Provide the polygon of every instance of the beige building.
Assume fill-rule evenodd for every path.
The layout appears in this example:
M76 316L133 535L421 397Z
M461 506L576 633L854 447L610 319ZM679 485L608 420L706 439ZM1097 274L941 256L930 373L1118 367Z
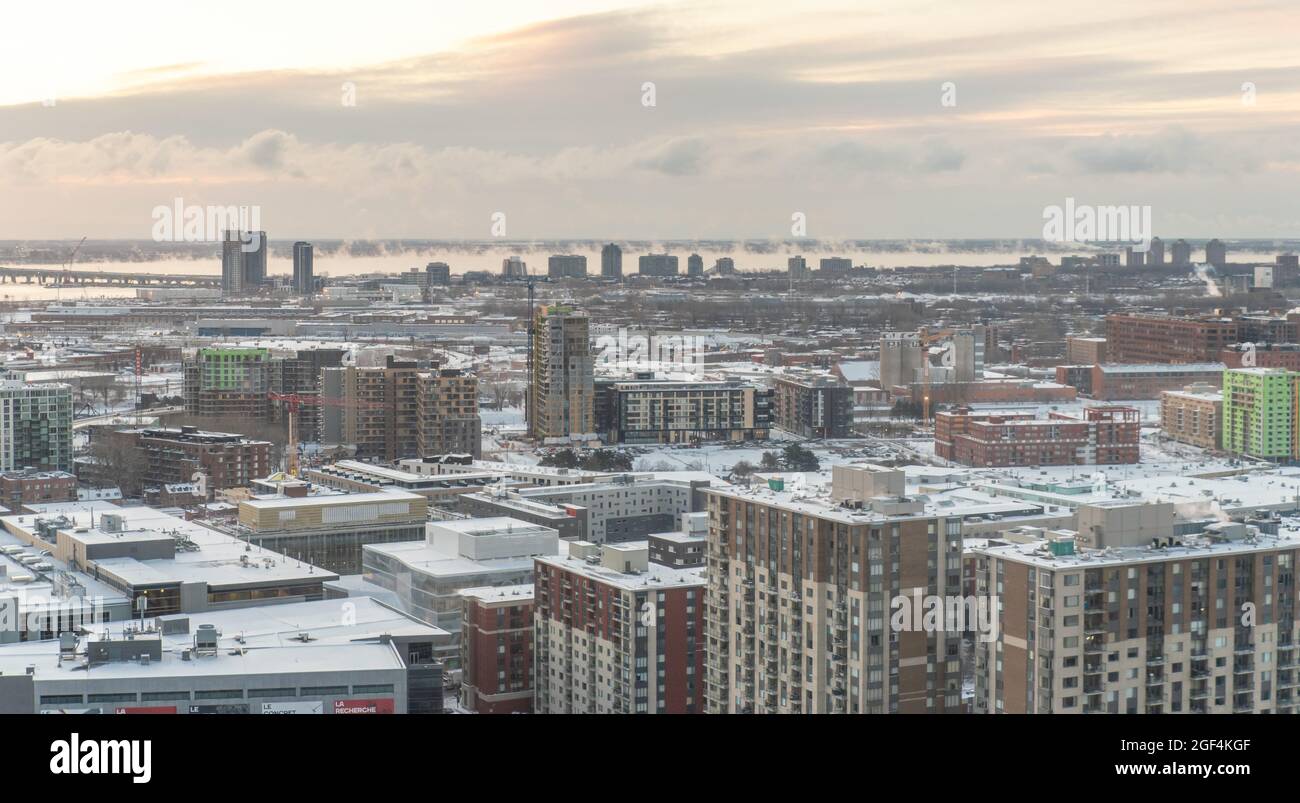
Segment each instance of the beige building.
M1161 427L1164 434L1171 439L1210 450L1220 449L1222 444L1221 423L1223 395L1220 389L1208 384L1200 383L1189 386L1181 391L1166 391L1161 396Z
M996 596L999 614L990 639L976 638L976 689L974 709L977 713L1291 713L1295 710L1297 675L1295 565L1300 539L1265 535L1244 524L1213 525L1200 535L1166 539L1158 549L1140 540L1098 551L1081 546L1068 530L1030 543L995 542L973 549L978 597Z
M530 437L547 444L595 441L594 359L590 342L588 318L568 307L552 306L538 310L534 323L530 359L530 381L527 394L528 430Z
M866 496L837 500L769 489L707 489L709 524L707 557L706 702L710 713L939 713L960 711L960 633L895 622L896 601L961 594L961 519L925 515L919 502L897 497ZM864 495L891 488L889 472L882 473ZM837 491L843 494L854 486L842 475Z
M369 493L341 494L291 497L287 496L261 496L239 502L238 522L228 530L251 543L343 574L360 574L362 546L367 544L422 540L425 536L427 501L423 495L396 490Z

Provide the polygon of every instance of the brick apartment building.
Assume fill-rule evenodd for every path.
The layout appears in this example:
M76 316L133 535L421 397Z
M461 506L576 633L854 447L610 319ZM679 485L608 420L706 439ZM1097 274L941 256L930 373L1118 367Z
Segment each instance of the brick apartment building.
M1100 337L1066 336L1066 362L1075 365L1092 365L1107 362L1106 338Z
M263 420L268 417L270 409L268 394L270 390L270 351L264 348L226 347L200 348L193 359L185 362L183 369L183 389L185 412L190 415L207 417L252 420Z
M1060 413L1051 413L1047 419L1037 419L1031 414L975 414L965 408L937 413L935 428L935 451L937 456L960 464L978 467L1060 465L1127 464L1139 462L1140 412L1135 408L1119 406L1095 406L1086 408L1082 419Z
M702 713L704 709L704 578L702 568L672 568L649 563L647 545L571 542L567 556L535 557L536 631L536 712L541 713Z
M533 671L533 634L534 590L531 584L468 588L459 592L463 602L461 652L461 702L467 710L482 714L531 713L534 692Z
M61 471L17 470L0 472L0 506L14 513L23 512L24 506L30 504L41 504L53 502L76 501L78 483L74 474Z
M135 482L129 477L95 477L99 480L122 484L124 494L133 495L141 493L144 487L157 487L191 482L196 473L204 475L209 497L214 491L247 486L253 480L267 476L271 472L270 457L271 444L267 441L251 440L240 434L203 431L190 425L177 428L145 428L110 431L99 436L139 450L147 457L148 465L145 475Z
M458 453L480 455L481 420L479 415L477 377L458 370L434 368L413 360L402 360L389 356L383 367L356 367L324 368L321 373L321 397L328 402L321 413L321 442L354 445L356 459L391 461L433 454Z
M1235 321L1222 318L1202 319L1180 318L1168 316L1124 313L1107 315L1106 320L1107 359L1111 362L1144 364L1165 363L1207 363L1215 361L1224 347L1238 342L1238 326Z
M1222 383L1223 363L1206 363L1146 364L1121 364L1111 363L1092 366L1088 396L1100 401L1139 400L1159 399L1163 392L1180 389L1190 384L1203 383L1218 386Z
M1284 368L1295 371L1300 371L1300 344L1292 343L1263 344L1244 343L1224 348L1220 357L1226 368L1258 367L1265 368Z

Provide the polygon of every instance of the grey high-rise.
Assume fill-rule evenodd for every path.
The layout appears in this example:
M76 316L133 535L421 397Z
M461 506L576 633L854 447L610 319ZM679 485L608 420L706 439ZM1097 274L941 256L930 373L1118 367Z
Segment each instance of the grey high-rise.
M293 247L293 283L294 291L299 295L313 295L314 289L313 249L312 244L300 241L295 243Z
M623 274L622 267L622 250L617 244L610 243L603 247L601 253L601 277L607 279L621 279Z
M244 290L255 291L266 282L267 257L267 242L266 231L252 231L244 233Z
M244 268L245 256L243 249L244 244L239 231L227 230L222 243L222 296L234 296L243 292L245 272Z

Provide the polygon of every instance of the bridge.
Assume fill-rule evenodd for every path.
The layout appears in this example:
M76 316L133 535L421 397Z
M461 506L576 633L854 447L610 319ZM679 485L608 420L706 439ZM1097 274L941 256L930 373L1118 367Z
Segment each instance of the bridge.
M220 288L222 279L219 275L141 273L130 273L84 270L66 270L60 267L14 267L0 266L0 284L13 283L37 284L55 287L191 287Z

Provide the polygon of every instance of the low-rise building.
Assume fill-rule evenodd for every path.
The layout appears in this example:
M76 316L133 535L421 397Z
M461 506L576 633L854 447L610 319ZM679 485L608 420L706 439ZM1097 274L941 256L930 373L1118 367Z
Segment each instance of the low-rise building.
M1045 419L1038 419L1032 414L973 413L967 408L941 412L935 416L935 454L941 458L965 465L980 467L1008 466L1126 464L1138 462L1140 425L1138 409L1120 406L1096 406L1085 408L1081 419L1054 411Z

